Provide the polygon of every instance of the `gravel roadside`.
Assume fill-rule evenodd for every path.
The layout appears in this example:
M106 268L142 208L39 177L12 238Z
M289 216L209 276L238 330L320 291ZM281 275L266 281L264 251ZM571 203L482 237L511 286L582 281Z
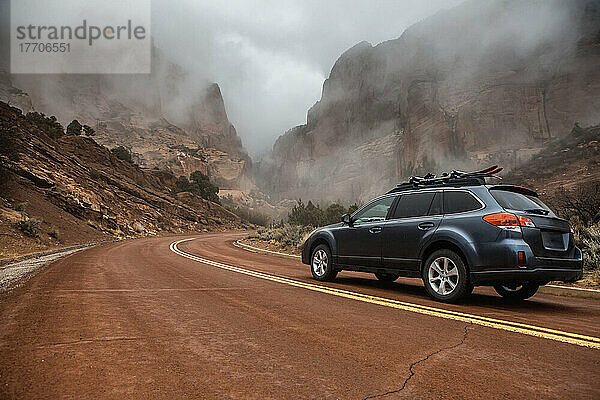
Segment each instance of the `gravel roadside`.
M0 266L0 292L6 291L26 281L26 278L30 276L39 269L58 259L90 247L96 244L76 246L63 249L59 249L48 252L44 252L28 255L26 259L6 265Z

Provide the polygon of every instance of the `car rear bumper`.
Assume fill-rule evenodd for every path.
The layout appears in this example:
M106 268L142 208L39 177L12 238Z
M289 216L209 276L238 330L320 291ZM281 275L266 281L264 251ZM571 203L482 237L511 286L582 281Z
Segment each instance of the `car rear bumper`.
M473 284L478 285L488 285L500 283L512 283L533 282L543 284L553 281L573 282L581 279L583 274L581 270L559 269L548 269L541 268L532 270L512 270L475 272L471 274Z
M536 257L531 264L522 268L495 270L483 270L470 272L472 281L475 285L487 285L499 283L512 283L531 282L543 284L553 281L575 282L583 277L583 261L581 258L573 259L536 258Z

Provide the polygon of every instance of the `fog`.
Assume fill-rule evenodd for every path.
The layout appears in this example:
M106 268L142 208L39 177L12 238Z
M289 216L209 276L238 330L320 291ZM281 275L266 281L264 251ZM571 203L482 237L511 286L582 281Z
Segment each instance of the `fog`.
M271 148L276 138L291 127L306 122L306 111L319 99L323 83L335 61L341 53L358 42L365 40L374 44L400 36L406 27L443 9L455 6L461 0L436 0L424 2L419 0L380 0L376 1L336 0L233 0L227 1L199 0L154 0L152 28L155 43L169 58L191 72L194 79L218 82L221 87L230 119L236 128L250 154L255 155Z
M379 0L373 1L339 0L152 0L152 35L154 44L171 61L182 66L188 72L181 98L174 99L163 106L172 114L193 100L196 92L208 82L217 82L221 88L230 121L234 124L248 152L255 157L271 148L276 138L290 128L306 122L306 111L320 98L323 83L336 60L346 50L364 39L374 45L400 36L406 28L445 9L456 7L463 0ZM482 12L483 8L497 6L502 9L497 20L484 24L484 30L473 34L461 45L452 42L460 30L470 30L471 26L448 26L440 28L434 18L422 26L438 58L451 58L471 53L483 60L502 63L508 50L512 58L521 57L525 59L541 40L547 40L548 36L565 35L572 31L564 23L568 2L535 0L526 7L519 7L508 2L469 1L452 11L468 21L467 14ZM479 64L467 57L454 74L463 73L468 81ZM2 12L2 37L7 38L8 13ZM411 54L394 54L398 60L392 64L401 65L403 59L410 59ZM7 41L1 40L2 53L7 54ZM0 0L1 10L7 10L8 0ZM140 97L147 99L142 89ZM505 51L499 53L500 43ZM2 65L9 58L3 56ZM550 61L546 69L553 68Z

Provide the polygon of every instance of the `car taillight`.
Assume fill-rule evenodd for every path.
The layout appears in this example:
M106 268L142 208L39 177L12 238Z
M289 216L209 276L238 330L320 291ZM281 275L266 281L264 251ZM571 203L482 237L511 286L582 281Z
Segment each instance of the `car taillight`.
M518 215L517 217L521 226L531 227L535 227L535 225L533 221L530 218Z
M519 221L515 215L510 213L494 213L496 214L491 214L483 216L483 220L491 224L503 229L516 231L520 231L520 226Z

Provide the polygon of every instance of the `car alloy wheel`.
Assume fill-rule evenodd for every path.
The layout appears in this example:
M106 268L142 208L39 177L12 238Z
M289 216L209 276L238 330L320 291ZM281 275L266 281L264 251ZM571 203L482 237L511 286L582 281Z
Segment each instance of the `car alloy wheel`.
M322 249L318 249L313 256L312 263L312 267L313 271L316 276L320 277L324 276L327 270L328 263L329 259L327 253Z
M429 283L434 291L440 295L445 296L452 294L457 287L459 282L459 272L457 267L451 259L447 257L438 257L429 265L428 274Z
M329 247L324 244L320 244L313 250L311 260L311 272L314 279L324 282L334 280L338 273L333 264L333 258Z

